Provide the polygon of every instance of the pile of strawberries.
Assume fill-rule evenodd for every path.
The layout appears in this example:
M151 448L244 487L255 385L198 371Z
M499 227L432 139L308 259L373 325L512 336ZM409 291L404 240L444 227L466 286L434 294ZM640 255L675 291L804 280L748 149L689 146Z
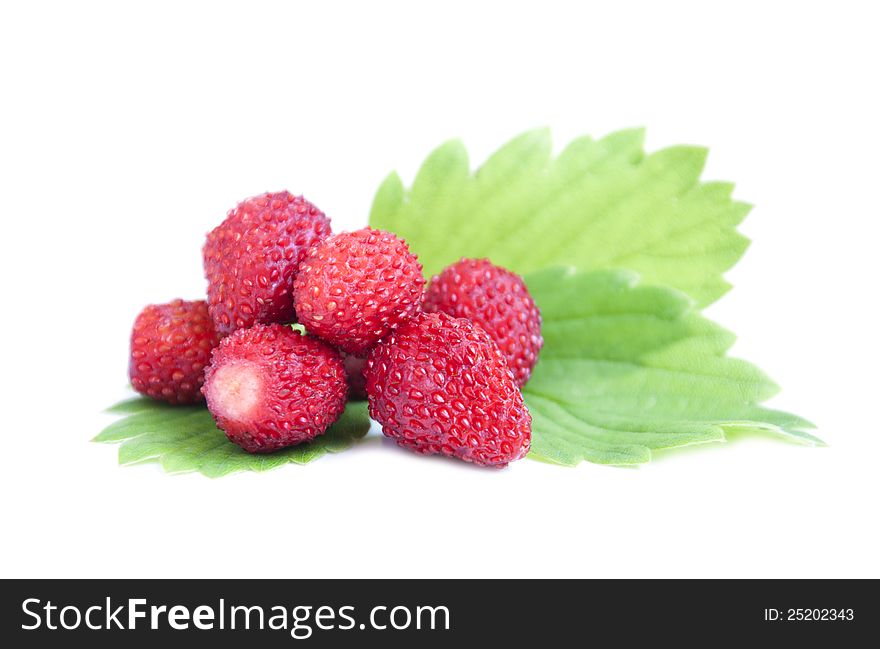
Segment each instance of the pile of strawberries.
M503 466L528 454L531 436L531 419L519 389L528 380L542 345L540 314L520 277L486 260L461 259L434 278L426 290L421 265L404 241L389 232L369 229L333 234L327 216L305 199L280 191L243 200L207 238L203 251L208 301L182 301L147 306L137 317L132 331L129 373L133 387L142 394L174 404L191 404L205 399L214 419L230 440L251 453L265 453L306 442L325 432L342 414L348 399L369 399L369 413L398 444L423 454L442 454L483 465ZM300 323L306 334L290 326Z

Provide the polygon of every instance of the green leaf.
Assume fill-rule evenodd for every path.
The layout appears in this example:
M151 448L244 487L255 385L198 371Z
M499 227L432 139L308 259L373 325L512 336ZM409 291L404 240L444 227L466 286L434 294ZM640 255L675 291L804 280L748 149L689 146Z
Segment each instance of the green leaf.
M310 442L270 454L249 454L228 440L216 426L206 406L173 406L147 398L137 397L112 405L106 412L125 416L105 428L93 441L109 443L121 442L119 449L119 464L131 464L145 462L160 462L167 472L199 472L209 477L217 477L239 471L266 471L289 463L304 464L329 453L345 450L366 434L370 426L366 403L349 403L339 420L323 435Z
M763 372L746 362L725 356L735 336L700 315L690 297L672 288L643 285L632 271L598 271L586 273L557 268L529 274L525 281L542 312L545 345L531 379L523 390L533 421L532 458L571 466L583 460L605 464L635 464L649 461L654 450L722 440L730 433L770 433L808 444L819 445L822 441L804 431L813 425L799 417L760 406L779 389Z
M523 274L551 266L565 265L587 270L616 268L635 270L651 284L668 285L688 293L702 307L722 296L730 288L722 276L743 254L749 241L735 230L751 207L731 199L732 183L699 182L707 151L700 147L678 146L645 155L642 130L620 131L597 141L586 136L572 141L554 160L549 131L541 130L524 133L501 148L472 174L467 153L460 141L450 141L429 154L408 192L395 172L380 186L371 209L370 225L389 230L406 239L430 276L462 257L484 257Z

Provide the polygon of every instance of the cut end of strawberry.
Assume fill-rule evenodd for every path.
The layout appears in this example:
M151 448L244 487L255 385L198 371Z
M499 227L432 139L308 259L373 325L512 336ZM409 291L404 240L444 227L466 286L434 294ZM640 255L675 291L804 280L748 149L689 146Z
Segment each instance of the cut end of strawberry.
M322 434L339 418L345 408L347 388L342 358L337 350L313 337L299 334L288 326L272 324L237 330L222 340L214 351L211 364L206 371L204 391L208 407L218 426L231 441L252 453L267 453L309 441Z
M263 380L260 369L256 364L243 361L220 366L206 384L204 392L212 412L226 419L243 423L253 421L261 402L261 396L264 392Z

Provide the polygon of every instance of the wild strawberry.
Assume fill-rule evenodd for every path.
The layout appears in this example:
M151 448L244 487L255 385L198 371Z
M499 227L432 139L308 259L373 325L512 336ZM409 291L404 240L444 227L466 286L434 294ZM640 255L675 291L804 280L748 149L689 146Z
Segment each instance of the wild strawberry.
M208 234L203 253L205 274L208 281L208 305L216 329L221 336L257 323L287 323L295 320L292 292L292 285L302 259L309 247L331 234L329 219L316 206L283 190L277 193L267 193L247 199L229 212L224 222Z
M370 415L382 425L384 434L396 440L398 444L424 454L442 454L478 464L500 467L525 456L529 450L531 437L531 418L502 354L486 332L470 320L451 317L444 313L419 313L400 327L374 348L368 360L367 387Z
M420 310L424 284L421 266L404 241L387 232L366 228L358 231L334 235L311 248L302 262L294 284L295 307L298 319L309 332L354 355L365 355L379 340Z
M285 326L277 324L238 330L222 340L214 352L211 364L207 370L203 389L209 408L217 423L230 440L252 453L273 451L310 440L324 433L338 418L345 408L347 388L342 358L336 350L314 338L302 335Z
M166 304L148 306L136 317L131 336L129 375L133 388L144 395L174 404L187 404L203 400L200 390L203 384L205 368L209 363L212 350L219 341L208 313L207 304L203 301L185 301L178 299Z
M443 312L455 317L464 317L480 325L494 340L504 355L519 387L524 385L530 377L543 343L540 313L520 276L485 259L463 259L447 268L433 278L426 292L423 307L428 312Z

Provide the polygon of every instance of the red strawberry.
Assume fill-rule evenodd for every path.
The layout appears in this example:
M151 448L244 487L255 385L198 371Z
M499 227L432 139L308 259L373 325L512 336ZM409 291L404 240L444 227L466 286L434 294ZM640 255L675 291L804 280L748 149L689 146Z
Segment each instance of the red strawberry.
M463 259L448 267L433 278L425 296L423 307L428 312L443 312L456 317L464 317L480 325L493 338L505 357L518 385L522 387L528 380L543 344L540 313L520 276L485 259Z
M364 400L367 398L366 387L366 379L364 375L364 371L367 361L366 359L348 354L344 354L343 358L349 387L349 397L353 400Z
M385 435L395 439L398 444L424 454L442 454L478 464L501 467L526 455L530 447L531 433L531 418L504 358L497 346L483 329L469 320L451 317L443 313L420 313L396 330L373 350L368 361L367 382L370 415L381 424Z
M292 283L303 257L310 246L331 234L329 219L315 206L301 197L283 191L278 193L268 193L245 200L229 212L224 222L208 234L203 253L205 274L208 281L208 300L210 312L216 328L221 335L259 323L267 324L293 322L295 318L292 295Z
M203 383L205 367L209 364L212 350L219 342L209 315L206 301L185 301L177 299L166 304L148 306L136 317L131 336L129 375L134 389L145 395L174 404L187 404L203 400L200 389Z
M294 283L294 293L297 317L309 332L352 354L365 355L379 340L420 310L424 284L421 266L404 241L387 232L366 228L355 232L337 234L312 247L301 264L299 273Z
M214 354L206 375L203 389L209 408L217 423L231 441L252 453L273 451L310 440L324 433L338 418L345 408L347 387L342 359L337 351L315 338L301 335L286 326L274 324L238 330L221 341Z

